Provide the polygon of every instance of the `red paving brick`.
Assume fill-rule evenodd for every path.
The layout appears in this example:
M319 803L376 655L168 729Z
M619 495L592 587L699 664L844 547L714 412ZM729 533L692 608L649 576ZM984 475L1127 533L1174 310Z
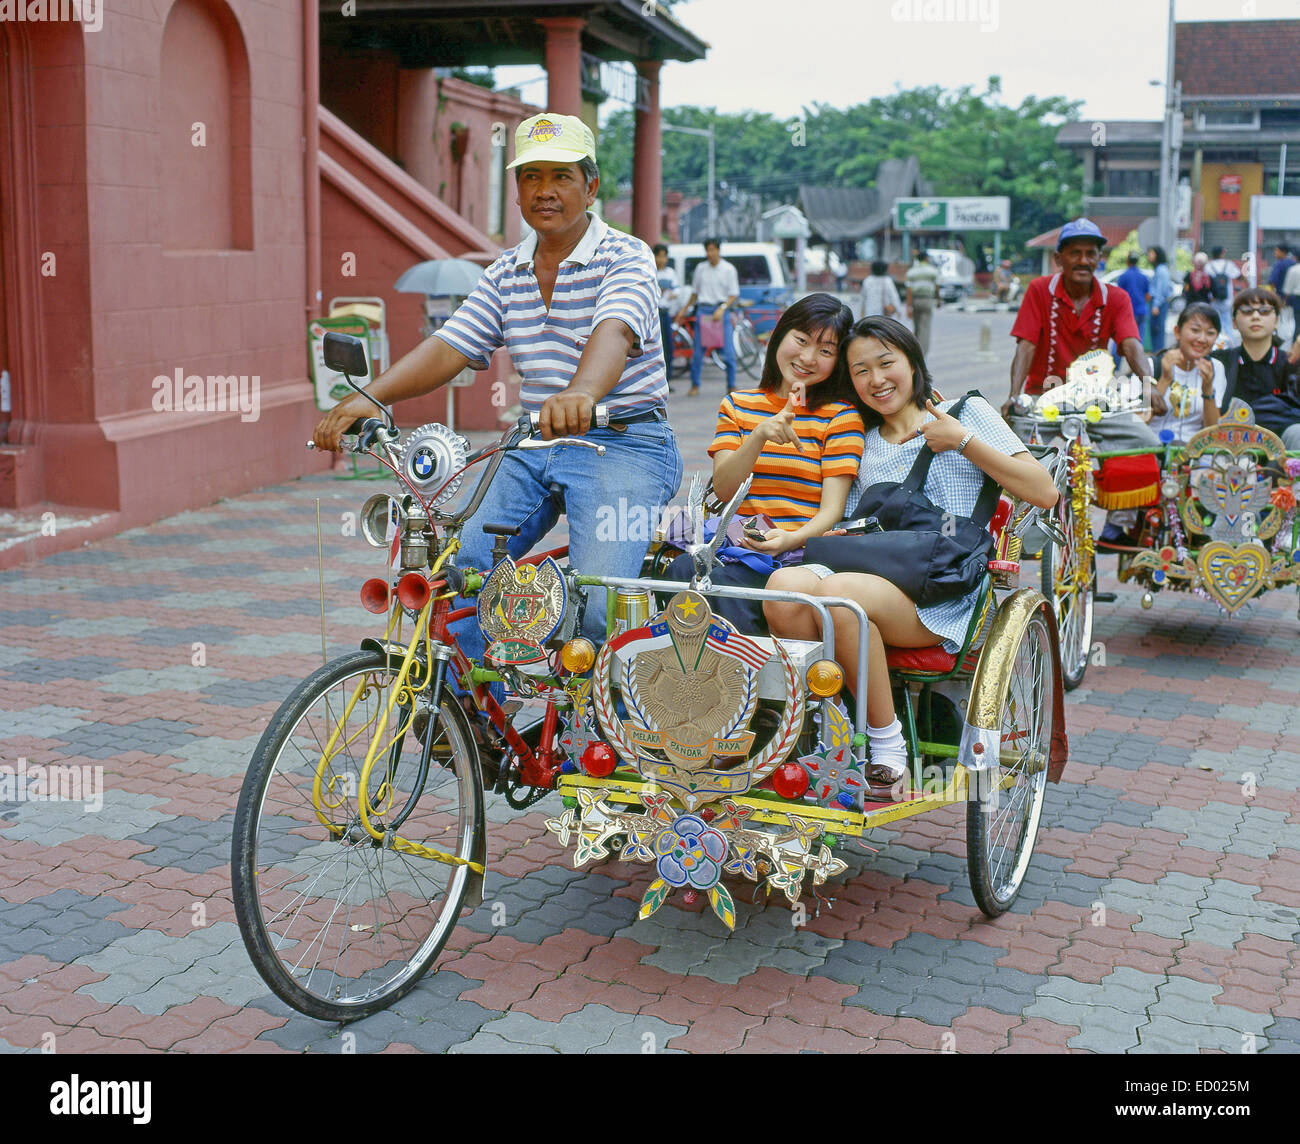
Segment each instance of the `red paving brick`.
M667 1046L695 1051L941 1052L947 1033L957 1053L1065 1052L1076 1028L984 1009L973 985L971 1006L946 1028L848 1005L858 986L763 966L733 986L641 963L656 950L631 938L587 934L581 920L535 944L459 926L451 935L438 970L465 983L451 992L494 1011L520 1011L551 1023L591 1002L689 1027ZM843 854L865 869L843 884L826 886L820 915L808 895L805 935L868 946L887 959L898 942L920 935L995 948L997 966L1095 984L1119 967L1214 984L1216 1004L1300 1020L1300 957L1290 942L1250 933L1232 949L1168 939L1133 929L1140 918L1109 912L1104 926L1093 926L1091 908L1049 899L1035 909L989 921L970 906L962 873L942 881L886 875L871 867L873 851L896 847L965 859L964 806L875 829L864 843L846 838ZM1300 736L1215 715L1220 705L1295 704L1293 691L1243 678L1241 668L1259 663L1259 647L1237 637L1292 621L1291 605L1270 594L1252 616L1220 620L1193 599L1178 608L1141 614L1126 591L1116 612L1099 612L1098 634L1116 660L1066 701L1075 753L1085 753L1092 730L1152 737L1142 767L1072 760L1065 782L1117 794L1127 803L1198 811L1211 801L1241 806L1241 774L1224 743L1300 754ZM105 974L29 954L0 966L0 1037L36 1047L40 1031L55 1031L59 1051L280 1052L283 1048L264 1036L286 1019L203 996L155 1017L76 992ZM13 839L13 826L0 822L0 900L16 907L64 888L120 906L107 920L177 938L192 934L193 905L203 903L207 925L234 922L226 854L218 847L198 874L163 864L145 843L88 836L54 846ZM1266 858L1200 849L1176 831L1126 825L1087 810L1088 829L1043 829L1038 854L1064 863L1064 878L1117 878L1152 887L1169 873L1248 886L1263 917L1271 908L1300 908L1300 850L1283 848ZM126 727L147 718L184 723L199 737L234 742L263 726L286 687L278 680L263 701L235 706L179 689L129 697L93 679L59 684L66 703L107 728ZM242 776L219 779L182 770L182 757L136 749L97 761L114 790L151 796L155 810L213 824L231 813ZM132 617L141 628L202 622L232 628L231 641L259 631L270 638L303 631L302 617L258 618L224 606L161 616L154 600L95 601L71 592L58 605L58 618ZM543 825L556 810L548 804L488 829L491 871L509 880L572 861ZM222 641L209 642L209 662L236 678L302 677L319 658L297 652L230 663ZM95 637L95 654L121 660L115 670L189 662L185 639L169 651L125 636ZM302 508L258 510L287 534L314 544L308 489L288 486L243 498L244 507L294 498ZM82 640L11 623L5 644L71 662L85 653ZM588 868L616 885L610 892L621 902L638 903L654 871L643 865L611 861ZM60 567L59 577L107 588L137 584L140 575L111 563ZM50 702L50 686L9 680L0 668L0 710L21 710ZM1300 826L1300 803L1293 788L1262 785L1249 805ZM73 760L60 739L31 736L0 741L38 763ZM373 631L355 607L355 585L349 583L347 608L332 635L349 647ZM303 588L271 577L259 582L258 597L267 603L299 601ZM247 561L258 569L296 571L305 560L295 554L253 551ZM0 609L33 607L29 594L10 589L32 573L22 569L0 581ZM154 544L176 535L178 550L189 552L187 535L207 525L164 522L149 529ZM1149 671L1188 654L1209 665L1210 676ZM1154 694L1148 711L1117 713L1106 704L1135 692ZM692 434L707 442L714 415L682 409ZM159 592L193 590L185 571L154 576ZM1165 697L1193 700L1191 713L1164 720ZM98 552L138 556L129 541L109 539L94 546ZM1300 669L1300 653L1280 646L1269 658ZM239 551L241 533L213 530L208 535ZM1192 751L1205 751L1213 770L1187 765ZM674 903L664 917L704 912ZM1113 569L1102 568L1102 586L1113 586ZM386 1051L414 1051L399 1041Z
M631 1014L637 1013L646 1005L657 999L658 995L645 993L628 985L605 983L595 988L590 979L575 975L569 975L541 983L531 996L513 1005L512 1011L526 1013L546 1021L558 1021L568 1014L578 1012L588 1003L596 1002L616 1011Z

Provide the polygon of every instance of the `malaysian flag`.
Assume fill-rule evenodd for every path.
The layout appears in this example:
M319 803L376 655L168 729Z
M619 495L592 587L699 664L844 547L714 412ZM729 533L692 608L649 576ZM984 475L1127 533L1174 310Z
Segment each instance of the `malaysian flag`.
M760 644L739 633L725 629L719 625L711 625L706 641L708 646L721 653L742 661L754 671L760 671L771 656Z

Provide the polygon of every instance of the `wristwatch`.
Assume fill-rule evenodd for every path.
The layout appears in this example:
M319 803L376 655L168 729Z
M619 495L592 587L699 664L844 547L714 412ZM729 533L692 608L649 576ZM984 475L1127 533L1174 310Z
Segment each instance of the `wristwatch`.
M973 431L968 431L959 444L956 451L960 454L964 454L964 450L972 439L974 435Z

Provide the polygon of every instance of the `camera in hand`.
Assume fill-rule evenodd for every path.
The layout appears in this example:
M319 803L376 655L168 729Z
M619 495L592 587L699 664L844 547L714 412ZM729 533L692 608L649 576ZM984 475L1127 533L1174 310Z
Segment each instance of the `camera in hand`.
M875 532L881 532L885 531L876 516L870 516L841 521L835 528L849 535L857 535Z

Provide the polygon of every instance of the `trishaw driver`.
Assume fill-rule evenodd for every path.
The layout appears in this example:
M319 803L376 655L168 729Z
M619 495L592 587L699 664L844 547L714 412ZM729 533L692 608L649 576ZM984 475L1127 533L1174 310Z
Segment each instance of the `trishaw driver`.
M584 435L607 448L603 458L590 449L562 446L507 454L479 509L464 527L456 563L463 568L490 569L493 538L482 531L485 523L520 527L507 545L511 559L520 560L567 512L570 563L582 573L623 577L638 576L649 539L645 527L679 490L683 464L666 412L667 389L658 310L659 289L651 249L641 240L614 230L589 212L600 181L592 132L576 117L546 113L521 122L515 133L517 202L533 233L486 268L477 286L446 324L365 388L386 405L438 389L467 367L485 368L494 349L506 347L522 380L521 402L525 410L539 411L542 438ZM315 428L316 446L336 450L346 426L374 411L372 403L354 394L331 410ZM604 591L590 588L583 632L598 643L604 640ZM472 619L456 627L463 651L477 659L484 651L479 625ZM607 404L613 426L588 431L596 404Z
M1036 278L1028 287L1011 332L1017 343L1010 374L1010 396L1002 407L1003 416L1022 440L1029 440L1035 421L1015 413L1016 400L1022 393L1033 397L1062 383L1068 367L1079 356L1114 340L1135 377L1142 378L1150 372L1128 295L1121 289L1105 286L1095 277L1105 239L1096 224L1082 217L1061 227L1056 256L1058 271L1054 276ZM1089 435L1110 450L1156 449L1160 445L1152 429L1132 415L1101 421L1089 427ZM1150 399L1154 413L1166 412L1164 400L1153 391Z

